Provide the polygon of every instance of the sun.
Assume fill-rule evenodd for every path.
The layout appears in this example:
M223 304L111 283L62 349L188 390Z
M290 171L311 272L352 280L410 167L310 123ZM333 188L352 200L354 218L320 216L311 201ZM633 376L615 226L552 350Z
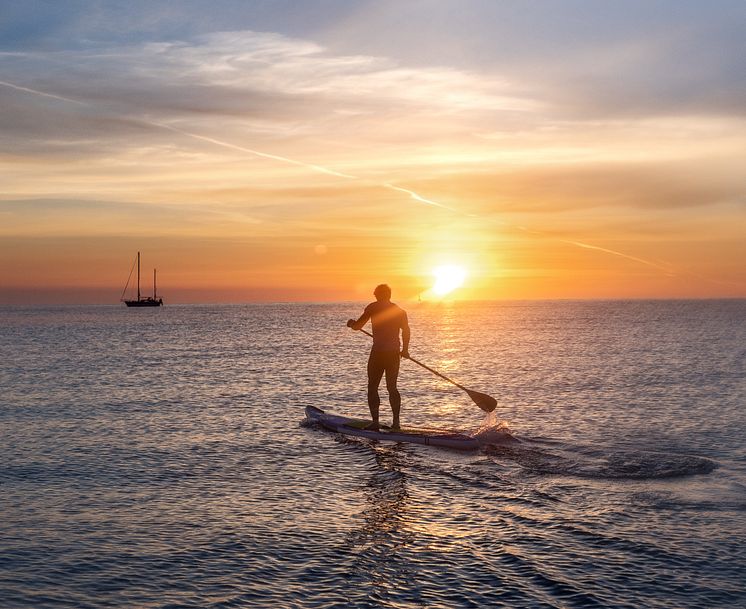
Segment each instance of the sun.
M467 276L467 272L463 267L455 265L443 265L433 269L432 273L436 281L431 291L438 296L445 296L462 285Z

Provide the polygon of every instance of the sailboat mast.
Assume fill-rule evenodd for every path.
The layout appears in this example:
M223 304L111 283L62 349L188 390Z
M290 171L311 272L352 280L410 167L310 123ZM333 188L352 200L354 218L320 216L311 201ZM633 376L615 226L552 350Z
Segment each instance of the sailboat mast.
M140 253L138 250L137 259L137 271L138 269L137 276L137 299L139 302L140 298Z
M156 300L156 270L154 267L153 280L153 299Z

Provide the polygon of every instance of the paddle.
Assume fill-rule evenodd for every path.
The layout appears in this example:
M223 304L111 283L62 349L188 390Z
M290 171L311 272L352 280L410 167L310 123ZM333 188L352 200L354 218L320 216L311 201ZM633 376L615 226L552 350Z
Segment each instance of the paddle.
M437 376L447 381L466 392L472 400L479 408L488 413L494 411L497 405L496 399L486 394L468 389L439 372L410 356L407 358ZM372 338L372 334L364 329L359 330Z

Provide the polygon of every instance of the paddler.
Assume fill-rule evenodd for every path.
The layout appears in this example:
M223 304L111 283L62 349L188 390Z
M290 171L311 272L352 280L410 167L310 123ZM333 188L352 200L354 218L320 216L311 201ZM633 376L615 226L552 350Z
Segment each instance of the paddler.
M397 387L400 357L409 358L410 329L406 312L391 301L391 288L384 283L375 287L374 294L376 301L369 304L357 320L349 319L346 325L355 330L361 330L370 319L372 327L373 343L367 366L368 384L367 397L372 420L371 429L379 430L379 414L380 398L378 389L384 373L393 417L392 429L400 429L400 415L401 397Z

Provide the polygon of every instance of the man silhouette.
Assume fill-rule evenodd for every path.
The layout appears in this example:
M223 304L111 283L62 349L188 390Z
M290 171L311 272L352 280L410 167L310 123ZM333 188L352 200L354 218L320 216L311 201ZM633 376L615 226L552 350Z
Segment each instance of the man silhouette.
M379 413L380 399L378 388L382 377L385 373L387 389L393 417L392 428L400 429L400 415L401 397L397 387L400 357L409 358L408 348L410 339L410 330L406 312L391 301L391 289L387 284L380 284L373 290L376 301L369 304L357 320L349 319L346 325L355 330L361 330L370 319L372 327L373 343L367 365L368 383L368 402L372 420L371 428L379 430ZM402 345L400 350L399 334L401 330Z

